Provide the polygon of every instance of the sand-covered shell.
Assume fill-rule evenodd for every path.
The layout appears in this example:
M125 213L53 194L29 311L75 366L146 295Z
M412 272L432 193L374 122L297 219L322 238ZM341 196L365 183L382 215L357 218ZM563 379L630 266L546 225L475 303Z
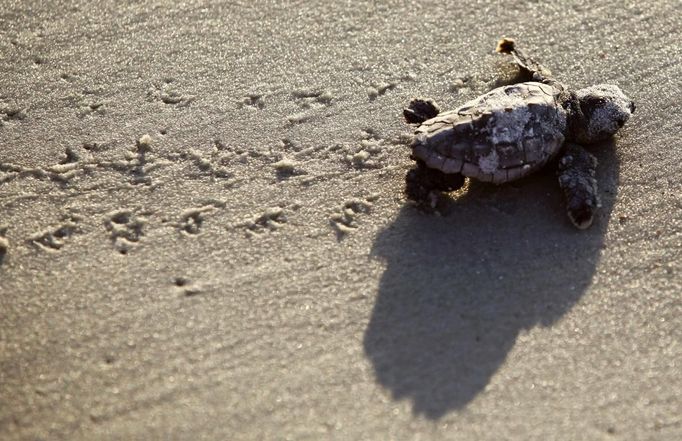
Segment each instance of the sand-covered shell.
M497 183L508 182L522 177L540 168L560 150L565 138L567 114L565 109L560 105L560 89L551 85L535 82L527 82L498 88L452 111L444 112L433 118L425 121L417 128L412 146L414 158L424 161L427 166L448 173L458 173L482 181Z

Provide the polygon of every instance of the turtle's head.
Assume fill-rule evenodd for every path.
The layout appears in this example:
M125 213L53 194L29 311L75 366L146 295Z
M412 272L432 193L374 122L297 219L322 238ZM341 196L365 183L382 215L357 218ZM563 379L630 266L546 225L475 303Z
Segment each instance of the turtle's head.
M582 89L576 92L583 118L583 123L577 140L582 143L592 143L607 139L614 135L617 130L623 126L635 109L635 104L622 91L618 86L607 84L601 84Z

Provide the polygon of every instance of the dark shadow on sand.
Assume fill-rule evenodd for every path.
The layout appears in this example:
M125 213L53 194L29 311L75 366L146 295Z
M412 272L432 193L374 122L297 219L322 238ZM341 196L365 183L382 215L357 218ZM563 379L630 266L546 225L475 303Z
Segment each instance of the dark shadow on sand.
M567 219L553 168L519 182L498 187L474 183L467 193L447 204L446 214L442 217L420 213L412 206L405 206L392 224L378 235L372 254L386 260L387 266L380 283L378 295L364 339L364 350L374 366L377 381L391 392L394 398L413 400L415 413L436 419L453 410L463 408L482 391L502 364L521 330L551 325L568 312L589 287L600 255L617 190L618 166L614 145L610 142L589 148L599 159L598 177L602 207L593 227L584 231L576 230Z

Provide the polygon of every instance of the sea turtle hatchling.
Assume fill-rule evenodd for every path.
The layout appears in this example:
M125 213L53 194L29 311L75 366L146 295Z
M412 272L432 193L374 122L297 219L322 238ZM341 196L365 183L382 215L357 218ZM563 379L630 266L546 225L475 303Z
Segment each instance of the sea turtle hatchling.
M516 48L513 39L502 39L497 45L497 52L511 54L522 71L531 77L533 81L499 87L451 111L440 113L436 104L430 99L413 99L403 113L408 123L418 124L411 146L413 159L418 164L406 175L406 195L425 208L434 208L441 192L456 190L463 185L465 177L498 184L516 180L539 169L559 154L558 179L565 198L569 218L576 227L584 229L590 226L599 203L595 174L597 159L580 145L606 140L621 128L635 110L635 104L615 85L601 84L574 91L552 78L548 70Z

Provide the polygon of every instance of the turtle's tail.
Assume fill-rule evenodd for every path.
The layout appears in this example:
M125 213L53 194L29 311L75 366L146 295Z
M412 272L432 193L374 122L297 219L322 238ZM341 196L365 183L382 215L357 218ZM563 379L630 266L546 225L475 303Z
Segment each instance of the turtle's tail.
M514 60L521 70L527 73L532 77L534 81L546 82L549 83L556 81L552 79L550 70L543 66L520 50L516 47L514 39L508 38L503 38L497 43L496 51L500 53L513 55Z

